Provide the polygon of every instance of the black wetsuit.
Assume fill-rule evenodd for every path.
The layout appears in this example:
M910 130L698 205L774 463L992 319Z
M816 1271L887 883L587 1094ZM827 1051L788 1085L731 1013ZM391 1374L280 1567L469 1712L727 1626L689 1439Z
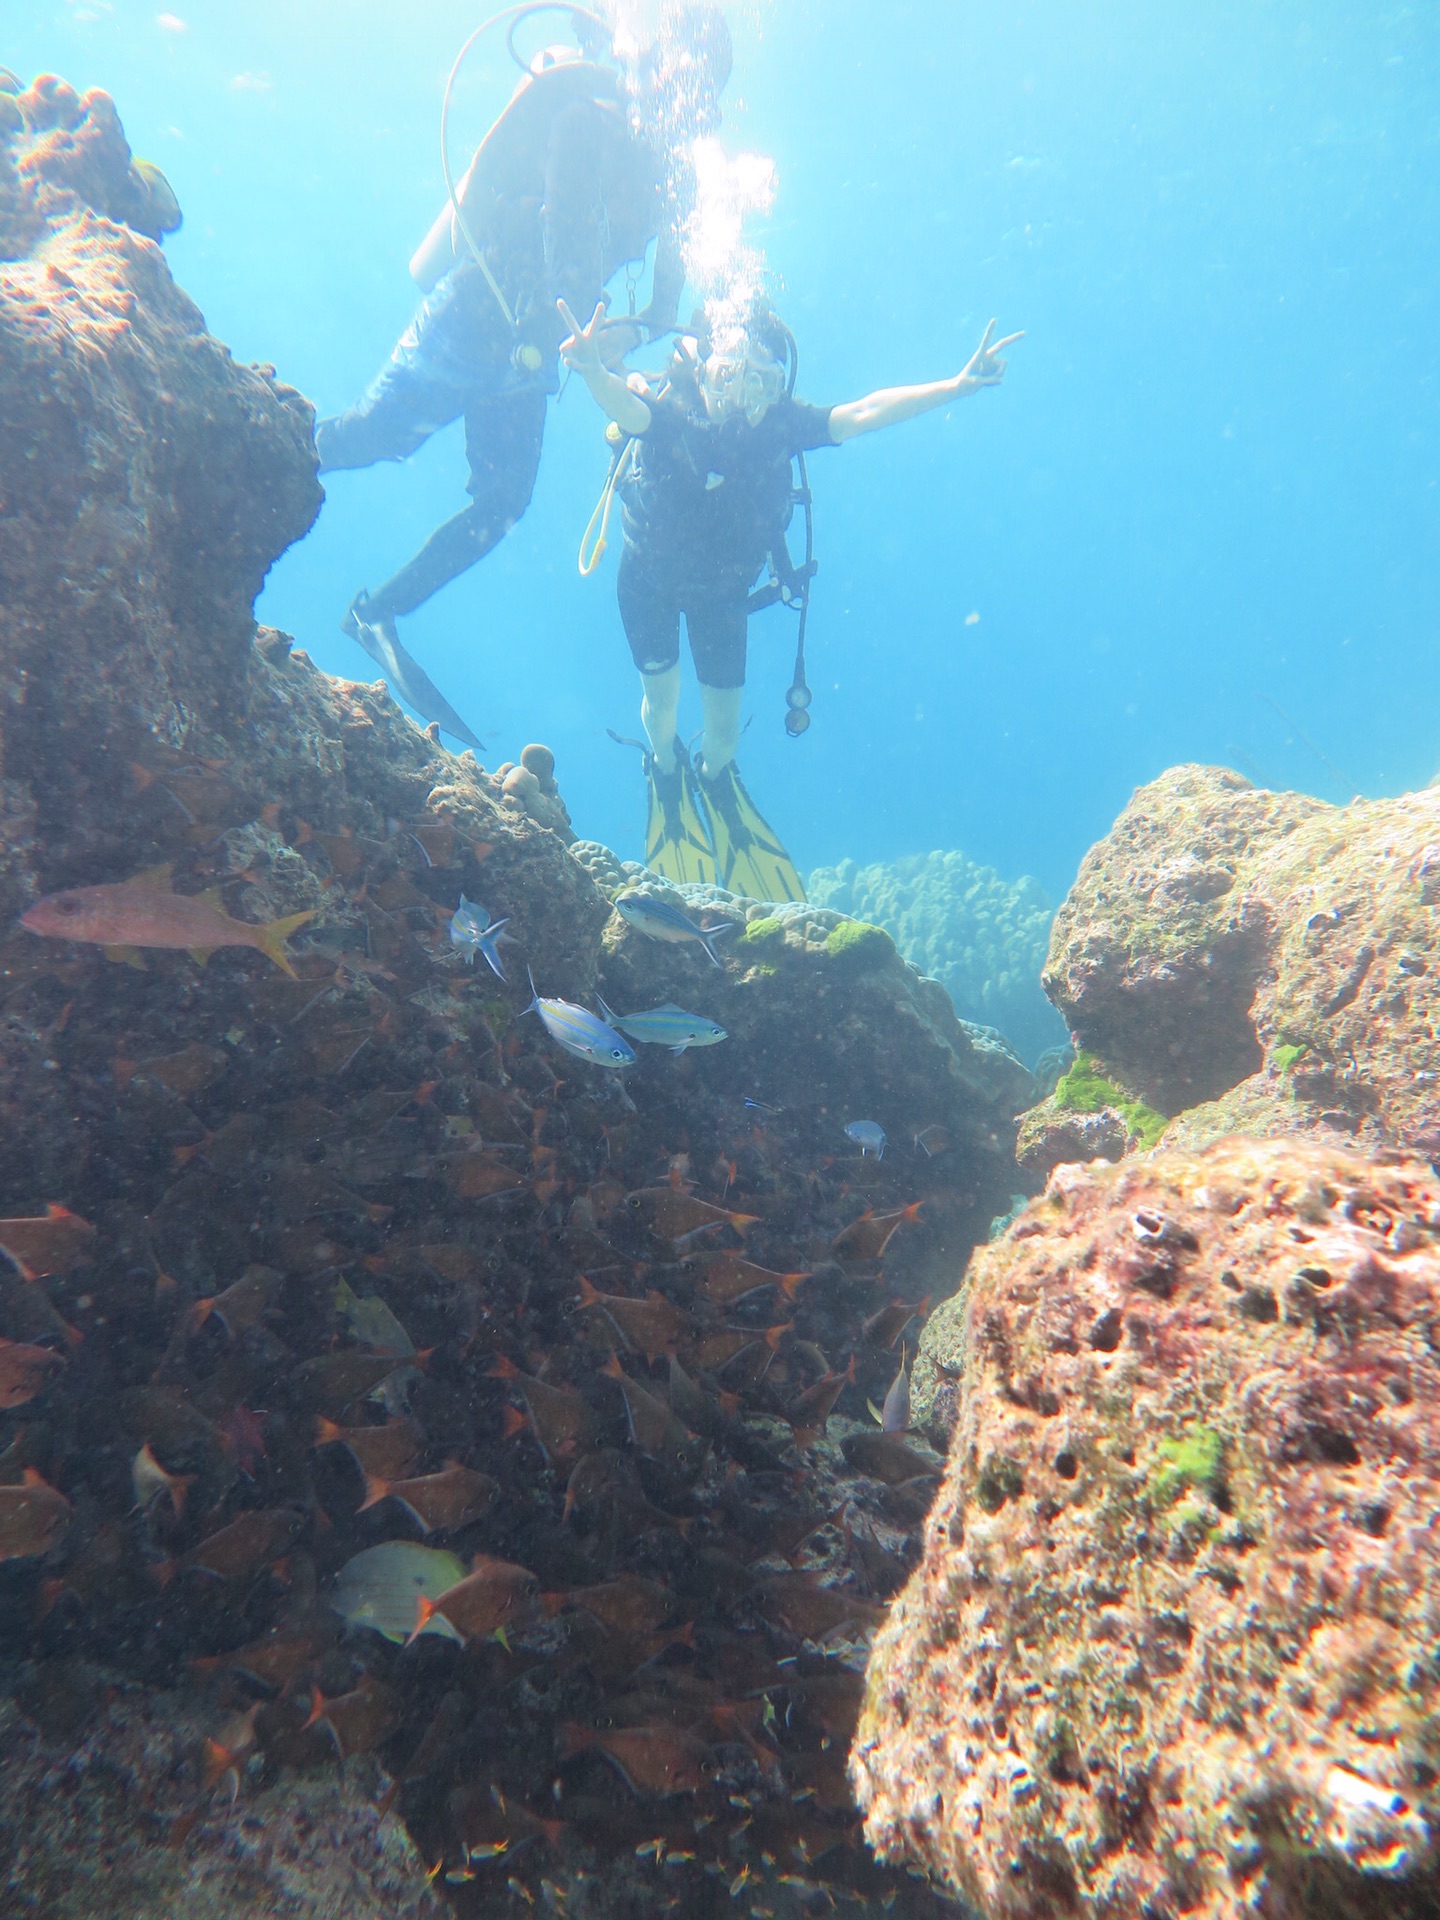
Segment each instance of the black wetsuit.
M492 550L527 510L538 470L548 398L558 386L559 296L586 317L608 279L660 235L649 320L660 328L671 323L682 283L677 212L668 202L660 157L632 132L618 81L607 69L587 65L542 76L541 84L522 90L501 120L504 138L486 166L484 192L466 199L466 215L517 321L512 333L480 268L467 252L422 303L380 374L357 405L316 427L322 472L408 458L439 428L464 418L471 504L437 530L415 558L368 598L370 617L406 615ZM516 346L534 349L535 371L517 365Z
M637 668L646 673L663 672L679 659L679 617L683 613L699 682L715 688L739 688L745 681L748 595L792 514L792 457L830 444L830 410L781 397L753 427L738 413L718 425L710 421L694 388L677 382L651 404L652 423L636 443L635 470L621 487L625 536L617 589L622 620Z

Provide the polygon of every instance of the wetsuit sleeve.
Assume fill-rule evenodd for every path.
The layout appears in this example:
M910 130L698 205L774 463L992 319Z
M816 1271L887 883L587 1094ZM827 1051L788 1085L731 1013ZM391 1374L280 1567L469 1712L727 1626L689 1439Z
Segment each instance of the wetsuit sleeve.
M790 406L790 450L792 454L812 451L835 444L830 435L831 408L814 406L808 403L791 401Z

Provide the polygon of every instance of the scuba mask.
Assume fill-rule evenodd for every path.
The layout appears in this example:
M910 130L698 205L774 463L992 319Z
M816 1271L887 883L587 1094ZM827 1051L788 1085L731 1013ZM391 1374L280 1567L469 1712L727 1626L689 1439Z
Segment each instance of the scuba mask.
M762 349L750 344L736 351L710 353L699 370L701 392L707 414L717 424L736 414L742 414L751 427L757 426L767 412L783 395L786 383L784 369Z

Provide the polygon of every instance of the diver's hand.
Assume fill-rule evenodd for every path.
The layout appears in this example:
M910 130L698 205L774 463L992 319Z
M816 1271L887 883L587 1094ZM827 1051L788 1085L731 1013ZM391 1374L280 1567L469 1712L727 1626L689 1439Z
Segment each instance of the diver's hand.
M570 335L560 344L560 353L566 365L584 378L604 370L601 346L603 325L608 307L605 299L598 302L588 326L581 326L563 297L556 302L561 318L570 330Z
M997 322L993 319L987 325L979 346L960 374L955 376L954 388L957 395L963 395L981 388L1001 384L1007 364L1000 356L1003 351L1025 337L1023 331L1006 336L998 341L992 339Z

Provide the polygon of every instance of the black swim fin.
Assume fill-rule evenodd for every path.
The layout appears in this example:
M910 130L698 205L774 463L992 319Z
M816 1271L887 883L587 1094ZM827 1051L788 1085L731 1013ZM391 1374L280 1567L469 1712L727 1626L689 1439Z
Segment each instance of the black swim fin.
M720 875L704 814L696 801L694 772L682 742L675 742L676 766L669 774L658 769L653 753L646 751L647 810L645 864L649 870L668 880L716 885Z
M375 614L369 604L368 596L362 593L353 601L341 628L380 666L392 692L427 723L435 723L474 750L483 750L483 742L475 735L400 642L392 617Z
M801 877L787 851L748 793L732 761L711 778L701 775L696 782L708 816L721 885L730 891L760 902L804 902L807 897Z

